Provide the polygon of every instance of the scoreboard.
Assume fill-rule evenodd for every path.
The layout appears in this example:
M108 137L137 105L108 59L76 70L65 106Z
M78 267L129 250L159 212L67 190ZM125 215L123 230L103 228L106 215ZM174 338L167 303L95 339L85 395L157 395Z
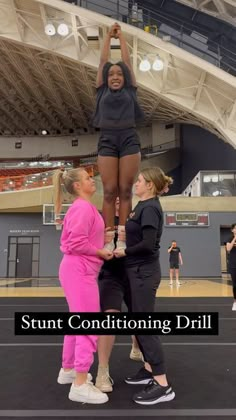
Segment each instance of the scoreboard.
M169 212L165 213L165 226L170 227L179 227L177 226L184 227L207 227L210 225L209 220L209 213L205 212Z

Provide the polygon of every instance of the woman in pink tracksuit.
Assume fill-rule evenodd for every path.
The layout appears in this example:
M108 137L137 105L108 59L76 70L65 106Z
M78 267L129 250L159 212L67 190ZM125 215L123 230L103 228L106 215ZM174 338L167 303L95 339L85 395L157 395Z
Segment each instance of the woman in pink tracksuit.
M64 255L60 265L59 278L66 297L70 312L100 312L99 294L97 282L97 278L104 259L108 260L112 258L113 253L104 248L104 222L96 207L89 201L96 190L94 181L82 167L66 171L59 170L54 174L55 206L56 215L60 213L63 192L62 187L63 183L67 192L73 195L75 199L64 219L60 248ZM73 401L92 403L103 403L109 400L107 395L98 390L91 382L91 376L88 372L93 362L93 355L97 348L97 336L72 336L66 335L64 339L62 362L62 368L59 373L58 380L59 384L72 383L69 395L69 399Z

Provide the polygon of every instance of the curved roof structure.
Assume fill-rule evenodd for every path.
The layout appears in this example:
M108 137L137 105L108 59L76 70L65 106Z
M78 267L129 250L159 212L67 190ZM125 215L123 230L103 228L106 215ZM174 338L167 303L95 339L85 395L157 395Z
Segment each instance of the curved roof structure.
M174 0L177 2L188 6L198 11L205 13L222 20L235 26L236 26L236 2L233 0Z
M89 123L94 106L95 94L95 80L99 59L101 44L108 28L113 22L112 18L57 0L0 0L0 48L1 52L0 69L0 134L5 135L24 135L41 134L42 129L46 129L50 134L63 134L84 132L89 130ZM236 79L215 66L188 52L141 29L122 23L122 27L128 41L139 88L139 98L146 115L146 123L156 120L171 123L179 122L200 125L236 147L236 103ZM146 73L139 72L138 65L145 53L152 62L158 53L164 62L164 70L160 72L150 71ZM45 25L51 21L57 26L61 21L69 26L69 34L63 38L57 34L51 38L45 34ZM119 46L115 40L111 52L112 60L117 61L119 57Z

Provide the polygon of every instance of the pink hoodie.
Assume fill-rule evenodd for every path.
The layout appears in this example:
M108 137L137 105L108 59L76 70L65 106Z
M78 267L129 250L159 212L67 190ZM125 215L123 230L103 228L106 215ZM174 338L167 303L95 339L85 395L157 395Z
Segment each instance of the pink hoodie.
M90 262L98 268L102 265L103 261L96 254L96 250L104 248L104 233L105 225L102 217L94 205L83 199L77 198L68 210L65 216L63 226L63 231L61 237L61 243L60 250L65 254L69 255L80 256L82 260Z

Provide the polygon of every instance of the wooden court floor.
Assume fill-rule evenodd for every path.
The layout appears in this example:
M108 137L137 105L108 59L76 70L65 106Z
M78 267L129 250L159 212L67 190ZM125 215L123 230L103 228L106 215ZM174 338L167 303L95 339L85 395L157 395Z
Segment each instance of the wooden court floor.
M169 285L169 279L165 278L162 280L156 296L163 297L228 297L232 296L232 288L229 274L225 275L221 278L213 279L215 278L185 278L181 279L181 285L177 287L174 281L173 287ZM63 297L63 292L57 279L44 278L36 279L8 279L0 279L0 297Z

